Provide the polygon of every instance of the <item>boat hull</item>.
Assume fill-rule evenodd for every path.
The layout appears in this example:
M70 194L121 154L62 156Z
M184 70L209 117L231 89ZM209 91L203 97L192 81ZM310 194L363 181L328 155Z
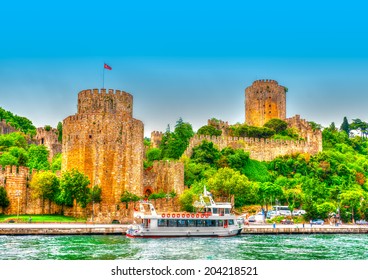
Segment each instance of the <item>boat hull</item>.
M130 238L166 238L189 237L229 237L237 235L241 233L242 229L236 228L229 228L227 229L217 229L209 230L211 229L202 230L198 229L190 230L181 229L183 230L159 230L145 229L141 231L137 232L126 232L126 236Z

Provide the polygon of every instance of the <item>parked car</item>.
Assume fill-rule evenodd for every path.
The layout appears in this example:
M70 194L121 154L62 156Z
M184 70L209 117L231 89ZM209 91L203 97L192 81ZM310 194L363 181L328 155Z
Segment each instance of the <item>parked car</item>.
M359 220L355 222L357 223L355 224L360 225L368 225L368 222L364 220Z
M306 214L306 211L301 209L300 210L296 209L294 211L293 209L292 215L295 216L300 216Z
M256 222L255 216L251 216L248 218L248 222Z
M311 224L314 225L323 225L324 223L324 221L320 219L315 219L311 221Z
M245 224L245 220L244 217L238 217L237 219L237 223L241 225Z
M267 214L266 218L269 219L271 219L277 216L277 215L276 211L268 211Z
M290 225L294 224L293 220L287 219L283 219L281 222L281 224L292 224Z

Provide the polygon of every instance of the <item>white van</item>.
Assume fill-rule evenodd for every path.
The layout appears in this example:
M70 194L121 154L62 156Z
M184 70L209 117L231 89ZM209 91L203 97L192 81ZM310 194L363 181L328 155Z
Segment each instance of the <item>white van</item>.
M288 206L273 206L273 212L274 210L277 214L278 215L287 216L291 216L292 214Z

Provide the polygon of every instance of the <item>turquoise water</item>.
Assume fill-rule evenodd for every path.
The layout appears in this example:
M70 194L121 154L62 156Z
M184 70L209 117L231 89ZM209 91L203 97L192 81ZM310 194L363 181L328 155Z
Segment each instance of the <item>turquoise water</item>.
M246 235L227 238L194 238L130 239L123 236L99 236L0 236L0 260L113 260L118 259L141 260L191 260L195 259L206 260L236 259L241 260L368 260L368 235Z

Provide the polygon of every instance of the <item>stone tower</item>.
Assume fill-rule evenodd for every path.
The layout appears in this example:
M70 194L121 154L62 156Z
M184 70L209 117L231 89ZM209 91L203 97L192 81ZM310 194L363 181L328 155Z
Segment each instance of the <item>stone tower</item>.
M271 119L275 118L282 119L282 120L286 119L286 88L280 85L274 80L257 80L250 86L245 90L245 121L247 125L256 126L262 126Z
M58 140L58 135L59 133L57 129L53 128L39 127L41 128L37 128L37 132L35 137L35 141L36 139L38 145L45 145L49 151L49 160L51 161L53 157L57 154L62 152L62 148L61 144Z
M91 182L91 186L98 185L102 188L102 201L100 205L100 213L105 216L113 217L119 209L120 197L124 190L140 196L143 192L143 153L144 149L143 138L143 122L132 118L133 98L128 92L100 89L80 91L78 95L78 113L72 116L67 117L63 122L62 157L62 170L70 170L75 168L87 175Z

